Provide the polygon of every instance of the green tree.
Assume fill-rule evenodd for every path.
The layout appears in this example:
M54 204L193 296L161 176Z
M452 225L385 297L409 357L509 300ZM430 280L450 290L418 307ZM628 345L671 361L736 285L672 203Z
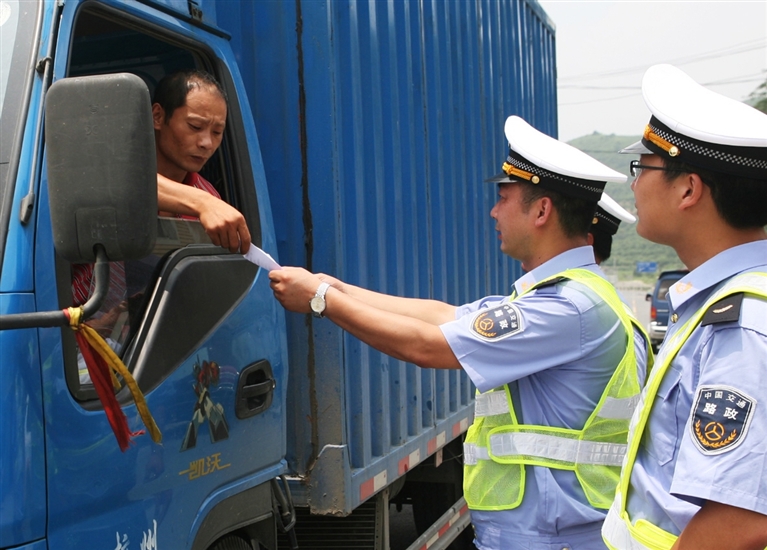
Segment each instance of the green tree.
M767 80L766 80L758 86L749 96L746 102L762 112L767 113Z

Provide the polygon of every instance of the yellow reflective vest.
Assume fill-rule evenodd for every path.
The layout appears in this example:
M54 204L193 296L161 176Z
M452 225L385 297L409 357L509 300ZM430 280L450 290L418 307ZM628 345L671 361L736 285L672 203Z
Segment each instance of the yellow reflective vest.
M752 272L733 277L711 296L706 302L692 317L664 342L657 358L657 366L652 373L642 393L640 404L631 422L627 453L615 498L604 523L602 533L607 546L613 550L670 550L678 537L643 519L632 522L626 509L626 505L630 479L641 439L649 418L655 396L665 373L680 349L700 323L705 313L719 301L732 295L742 293L767 299L767 273Z
M634 328L645 333L620 299L612 285L601 277L581 268L568 270L541 281L525 292L565 279L581 283L598 295L615 313L622 324L627 340L625 353L607 385L595 409L581 430L518 424L508 384L476 396L474 421L467 434L464 446L464 496L471 510L504 510L516 508L523 501L526 464L574 471L588 500L594 507L607 509L612 502L626 448L629 421L638 402L641 388L637 373L634 340ZM652 353L648 346L648 371L652 363Z

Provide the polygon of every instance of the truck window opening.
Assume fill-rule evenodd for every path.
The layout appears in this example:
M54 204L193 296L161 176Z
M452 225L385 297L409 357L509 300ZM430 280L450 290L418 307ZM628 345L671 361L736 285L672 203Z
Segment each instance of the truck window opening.
M91 9L85 8L78 14L72 37L67 76L72 77L127 72L139 76L146 84L152 97L159 81L166 75L183 69L196 68L211 72L212 63L201 53L110 18L103 8ZM210 242L199 222L170 218L158 218L158 239L153 253L142 260L110 263L110 291L104 304L91 322L119 355L123 357L140 329L154 288L167 258L173 251L190 244L205 244ZM216 188L223 200L232 203L233 189L227 182L226 160L229 156L226 133L222 145L199 173ZM82 356L77 354L77 367L71 354L67 369L77 369L77 382L73 392L79 399L92 400L96 398ZM62 301L67 302L73 299L66 295ZM71 270L63 269L67 275Z

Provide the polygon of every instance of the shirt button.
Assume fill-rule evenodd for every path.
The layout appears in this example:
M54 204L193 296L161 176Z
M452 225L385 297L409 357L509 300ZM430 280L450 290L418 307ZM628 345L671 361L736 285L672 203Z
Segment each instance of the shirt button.
M671 319L672 323L676 323L678 320L678 316L675 312L673 315L672 313Z

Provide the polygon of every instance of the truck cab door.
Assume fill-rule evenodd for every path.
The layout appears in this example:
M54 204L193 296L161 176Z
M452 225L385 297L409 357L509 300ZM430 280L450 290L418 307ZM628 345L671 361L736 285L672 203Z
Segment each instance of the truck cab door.
M162 433L162 444L157 445L146 435L136 436L127 452L120 452L70 329L40 329L40 351L42 359L47 466L49 547L58 548L136 548L208 548L218 537L244 523L271 522L270 480L285 472L285 382L287 378L283 314L270 293L267 274L240 256L211 245L198 221L158 217L158 241L152 254L139 260L111 263L110 295L92 321L133 374ZM67 2L63 11L55 57L54 78L125 72L136 74L144 80L151 93L164 74L191 67L208 71L220 81L228 96L227 123L223 145L200 173L215 186L222 198L244 213L255 244L276 253L258 143L233 57L225 37L189 25L139 2ZM75 267L53 253L45 171L40 186L35 273L39 310L64 308L72 305ZM134 404L123 391L117 394L133 432L142 429Z

